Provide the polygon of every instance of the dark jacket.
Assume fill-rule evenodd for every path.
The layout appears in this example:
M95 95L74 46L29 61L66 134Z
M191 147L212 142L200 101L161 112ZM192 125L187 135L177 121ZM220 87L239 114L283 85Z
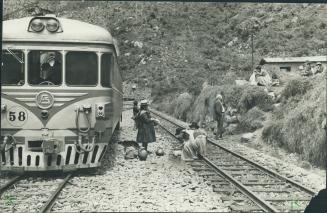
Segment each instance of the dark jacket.
M216 100L214 104L214 120L216 120L217 121L221 119L223 115L223 105L221 101L217 100Z
M133 114L134 118L139 111L139 109L137 105L134 105L133 108Z
M151 118L150 112L149 112L145 110L142 110L139 112L138 125L137 140L135 140L139 143L149 143L154 142L156 141L156 137L155 133L154 124Z

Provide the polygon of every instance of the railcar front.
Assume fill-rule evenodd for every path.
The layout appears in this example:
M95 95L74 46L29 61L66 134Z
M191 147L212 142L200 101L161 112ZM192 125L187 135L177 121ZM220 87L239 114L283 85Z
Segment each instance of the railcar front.
M117 48L113 39L109 32L100 27L83 22L51 16L40 16L11 20L3 22L3 32L1 82L1 136L0 140L1 156L1 170L22 171L37 171L60 170L68 171L83 168L98 167L107 147L116 126L120 121L122 109L122 81L117 62Z

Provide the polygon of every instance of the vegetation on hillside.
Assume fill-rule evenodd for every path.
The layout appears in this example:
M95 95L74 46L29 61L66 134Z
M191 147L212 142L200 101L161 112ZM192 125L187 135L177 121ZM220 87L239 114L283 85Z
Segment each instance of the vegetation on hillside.
M320 4L275 4L241 3L197 3L175 2L142 2L70 1L4 0L4 12L5 18L16 18L29 15L28 4L34 2L42 8L55 12L59 15L96 24L106 28L120 41L121 56L120 63L121 68L125 74L125 80L140 83L145 77L151 82L157 82L150 85L153 89L154 96L161 96L166 93L189 92L195 95L199 94L203 82L207 81L212 85L222 85L227 79L248 78L251 71L251 35L254 34L254 59L256 64L264 56L294 56L321 55L326 53L325 35L327 19L326 11L319 10ZM26 8L17 12L17 9Z
M282 93L288 98L292 94L292 98L289 98L277 109L271 121L263 130L262 137L268 143L273 143L285 148L291 152L299 153L304 159L320 166L324 166L326 161L326 141L325 130L323 126L323 121L325 117L326 99L326 80L323 75L319 75L312 79L311 79L315 86L308 86L308 80L304 79L298 80L298 83L291 82L285 88ZM295 85L303 85L301 86L291 86L292 83ZM290 93L290 87L292 88Z

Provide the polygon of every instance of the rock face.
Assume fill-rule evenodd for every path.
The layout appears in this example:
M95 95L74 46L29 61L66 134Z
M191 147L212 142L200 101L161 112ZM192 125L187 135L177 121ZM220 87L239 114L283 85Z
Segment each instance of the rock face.
M242 135L241 139L241 143L247 143L251 142L254 138L254 134L252 133L246 133Z

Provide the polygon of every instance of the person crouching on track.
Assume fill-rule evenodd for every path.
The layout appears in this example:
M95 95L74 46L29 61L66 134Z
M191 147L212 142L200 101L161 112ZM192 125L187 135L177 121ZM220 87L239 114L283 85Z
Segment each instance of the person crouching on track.
M189 129L187 130L193 138L194 139L197 146L196 154L198 155L205 156L206 154L206 152L207 134L205 130L201 128L199 128L199 126L196 122L192 122L190 126L189 124Z
M180 139L183 143L181 155L181 159L184 160L189 160L198 159L199 156L205 156L206 154L206 133L202 130L199 129L198 126L193 123L190 125L190 129L178 128L175 133L176 137Z
M137 137L136 142L141 143L145 150L147 150L148 144L149 143L155 142L156 140L155 128L154 127L156 123L156 120L152 118L148 109L148 101L143 99L140 103L140 111L136 116L138 132L137 133Z

